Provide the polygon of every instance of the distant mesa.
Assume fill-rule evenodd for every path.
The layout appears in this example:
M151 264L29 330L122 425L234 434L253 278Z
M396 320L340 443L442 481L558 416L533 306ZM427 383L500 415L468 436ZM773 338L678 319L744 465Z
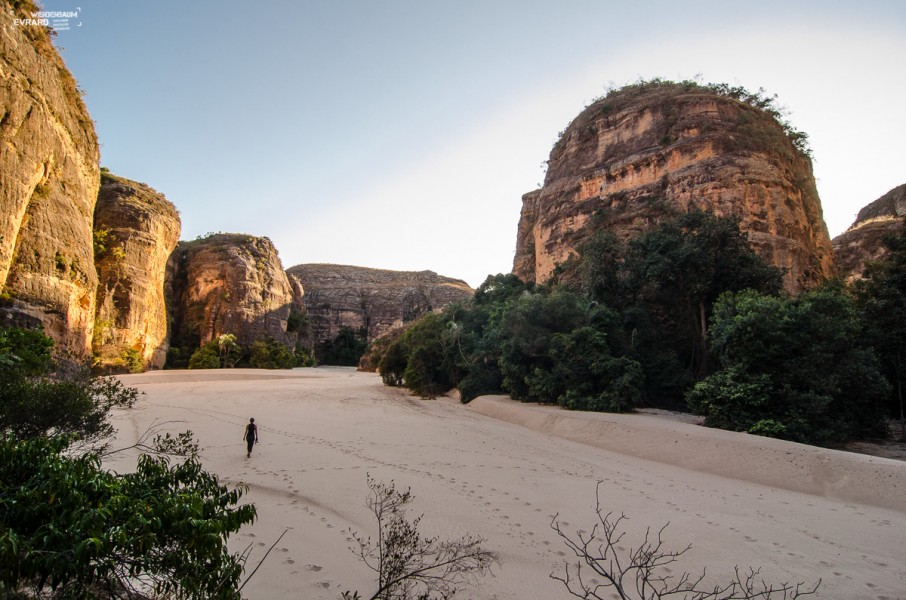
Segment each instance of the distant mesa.
M888 250L883 244L884 237L888 234L895 233L906 222L906 183L893 189L860 210L855 222L847 231L833 239L833 246L840 274L848 281L860 279L863 275L867 262L881 260L888 256Z
M524 195L513 272L525 281L545 282L576 250L577 244L596 230L607 229L625 240L653 227L660 220L695 207L723 216L736 216L759 255L787 272L784 285L791 292L816 286L834 273L834 258L808 154L802 150L803 135L784 125L771 110L770 101L727 86L656 81L628 86L593 103L570 123L551 152L543 188Z
M343 327L364 331L367 339L371 340L430 311L441 309L451 303L468 299L475 293L464 281L442 276L430 271L398 271L332 264L300 264L287 270L290 279L303 291L302 301L309 320L313 344L317 344L334 339Z

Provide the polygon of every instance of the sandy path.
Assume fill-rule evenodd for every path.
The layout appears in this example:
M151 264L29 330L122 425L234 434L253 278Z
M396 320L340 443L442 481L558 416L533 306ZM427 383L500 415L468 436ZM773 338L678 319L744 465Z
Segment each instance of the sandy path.
M735 564L759 566L768 581L824 581L818 598L906 599L906 571L901 556L906 544L906 510L901 500L906 463L821 450L672 422L659 417L633 415L580 429L578 441L558 437L578 430L545 407L525 406L490 398L466 407L450 400L420 401L383 386L377 376L347 369L321 368L282 372L245 370L156 372L122 378L146 393L136 407L114 417L123 446L156 421L178 420L172 431L192 429L203 445L205 465L228 482L245 482L251 487L246 499L258 505L259 521L236 536L231 545L237 552L252 544L254 564L286 528L290 529L243 592L251 599L334 599L346 589L373 590L373 574L350 553L350 529L369 535L375 528L365 507L365 474L413 488L415 513L424 513L423 532L445 536L480 533L504 560L496 575L461 593L460 598L541 599L569 597L548 575L563 568L567 550L548 526L557 512L565 529L591 528L596 480L603 481L606 506L628 515L631 534L668 521L667 542L694 546L681 566L694 571L707 564L709 575L729 573ZM252 415L259 424L261 443L247 460L241 435L244 425ZM634 440L624 454L607 449L600 432L608 438ZM805 472L810 483L785 485L789 473ZM776 457L776 466L764 468L765 457ZM872 493L859 495L868 481Z

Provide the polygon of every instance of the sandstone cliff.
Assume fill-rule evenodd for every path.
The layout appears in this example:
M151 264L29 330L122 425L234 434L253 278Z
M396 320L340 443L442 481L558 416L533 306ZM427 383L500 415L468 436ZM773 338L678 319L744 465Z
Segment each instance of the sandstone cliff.
M833 246L840 274L849 281L861 278L867 262L884 259L888 252L882 241L887 234L895 233L906 222L906 184L895 188L867 206L860 211L854 224L845 232L833 239Z
M816 285L834 273L833 255L808 156L798 149L784 128L770 113L738 98L740 93L689 83L654 82L629 86L590 105L569 125L551 153L543 188L525 195L518 230L513 272L524 280L543 282L549 278L558 264L564 262L593 228L608 228L625 239L644 231L666 215L696 207L725 216L738 215L756 250L771 263L788 270L784 285L790 292Z
M474 291L463 281L441 276L431 271L407 272L328 264L302 264L290 268L287 273L303 291L303 303L308 316L314 344L334 339L342 326L347 326L356 330L365 329L368 339L373 339L396 327L413 320L425 313L471 297Z
M165 365L168 343L167 315L164 294L164 279L167 262L179 239L180 221L177 210L165 197L146 185L104 173L95 211L95 265L98 273L97 312L92 345L97 364L106 368L126 367L132 370L160 369Z
M90 353L97 279L93 264L92 223L99 182L99 147L94 128L74 80L42 27L14 25L14 19L27 17L28 3L24 1L16 11L7 3L0 5L0 286L5 322L41 322L59 349L82 359Z
M268 238L239 234L217 234L190 242L179 242L168 264L166 285L170 299L173 336L184 347L196 347L222 334L234 334L239 344L245 346L268 337L291 347L295 337L287 333L287 321L293 308L294 294L275 247Z

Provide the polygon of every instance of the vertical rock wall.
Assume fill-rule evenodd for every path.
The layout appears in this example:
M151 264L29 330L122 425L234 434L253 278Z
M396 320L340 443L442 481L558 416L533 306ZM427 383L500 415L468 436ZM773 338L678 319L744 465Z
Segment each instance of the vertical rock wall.
M525 195L518 230L513 272L524 280L543 282L574 253L579 242L596 229L609 229L625 240L647 230L663 218L694 207L725 216L737 216L757 252L774 265L786 269L785 286L790 292L815 286L834 273L834 258L815 185L810 158L797 149L783 128L770 113L702 86L658 82L631 86L589 106L568 127L552 151L543 188Z
M94 128L74 81L43 28L13 24L15 19L29 16L23 11L14 11L7 2L0 5L0 299L4 323L40 322L59 348L77 358L86 358L90 353L97 281L93 260L92 223L99 182L99 147Z
M269 337L292 348L295 337L287 333L287 322L294 303L293 289L282 266L277 251L269 239L241 234L216 234L199 240L179 243L168 266L167 285L172 295L173 334L182 340L197 339L197 343L203 344L222 334L234 334L239 344L246 346Z
M114 370L125 368L135 370L157 369L164 367L168 345L168 329L164 290L164 279L167 262L179 239L180 222L177 210L163 195L143 184L104 174L95 211L95 234L96 268L98 273L97 312L92 347L98 366Z

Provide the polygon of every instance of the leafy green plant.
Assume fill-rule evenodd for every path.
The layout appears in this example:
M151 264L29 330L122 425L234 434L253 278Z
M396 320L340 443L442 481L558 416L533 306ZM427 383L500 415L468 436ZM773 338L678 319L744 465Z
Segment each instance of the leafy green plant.
M196 599L239 599L237 589L244 559L228 552L227 537L255 519L256 512L252 505L237 506L244 488L229 489L204 470L195 458L172 464L168 458L142 455L134 472L122 476L103 469L98 454L69 455L69 438L60 437L19 440L6 436L0 438L0 580L6 590L29 590L36 597L52 590L55 597L84 598L104 596L118 597L120 589L136 593L135 584L156 593Z
M711 331L713 347L723 368L695 386L688 396L690 407L706 417L706 424L723 428L769 435L807 443L834 444L857 437L885 435L883 403L890 389L880 372L876 357L861 335L861 326L853 300L839 286L829 285L822 289L805 293L794 299L765 296L752 291L723 294L715 307Z
M267 340L254 342L250 348L249 365L254 368L273 369L290 369L296 366L297 360L292 351L283 344L269 337Z

